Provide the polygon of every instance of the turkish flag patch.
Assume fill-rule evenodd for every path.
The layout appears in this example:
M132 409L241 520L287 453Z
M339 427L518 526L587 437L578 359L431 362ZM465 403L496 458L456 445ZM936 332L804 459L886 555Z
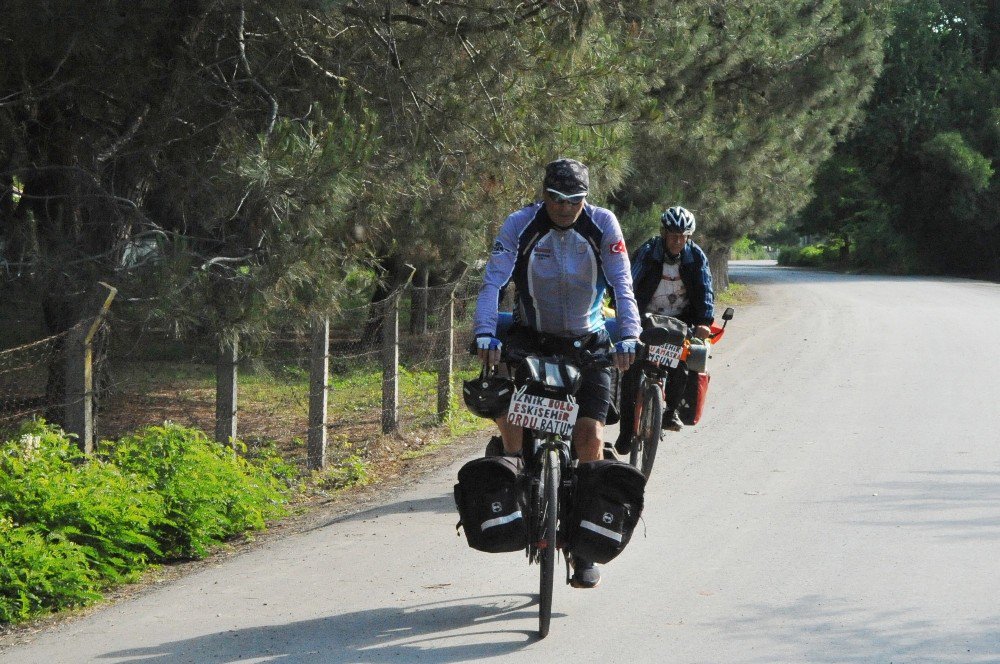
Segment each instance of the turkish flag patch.
M625 253L626 247L624 240L619 240L618 242L611 244L609 248L611 254L616 254Z

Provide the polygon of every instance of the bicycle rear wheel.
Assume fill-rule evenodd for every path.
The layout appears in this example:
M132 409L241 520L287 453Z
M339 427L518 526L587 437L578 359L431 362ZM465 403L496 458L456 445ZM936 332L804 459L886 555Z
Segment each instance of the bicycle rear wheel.
M550 449L546 454L542 471L542 481L539 491L541 499L541 508L538 513L541 517L539 562L540 568L539 634L542 639L549 633L555 573L555 563L557 554L558 502L558 492L561 479L560 474L559 453Z
M642 472L645 477L649 478L656 455L662 427L663 403L659 385L653 382L643 381L638 398L642 409L639 419L639 423L630 457L630 463Z

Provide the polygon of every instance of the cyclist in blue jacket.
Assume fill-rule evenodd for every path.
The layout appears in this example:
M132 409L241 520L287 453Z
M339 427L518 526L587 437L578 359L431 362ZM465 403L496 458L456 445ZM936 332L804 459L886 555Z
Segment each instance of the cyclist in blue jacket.
M545 169L542 200L510 214L503 223L488 260L474 318L474 331L479 358L492 365L498 363L502 344L496 333L500 292L511 281L515 287L513 325L503 341L524 350L570 356L581 350L596 352L612 350L602 309L604 293L610 287L617 303L621 341L614 345L617 368L625 370L632 364L641 324L633 292L628 254L618 220L611 211L588 203L589 171L580 161L562 158L548 164ZM603 430L611 400L611 368L588 368L582 372L582 384L576 395L580 410L573 434L573 444L579 461L595 461L603 457ZM501 432L504 454L520 454L523 431L502 417L496 420ZM574 560L573 586L591 588L600 582L600 573L591 561Z
M683 207L675 206L667 209L661 216L660 234L649 239L637 250L632 265L632 275L636 298L640 312L675 317L692 326L697 337L704 339L711 333L710 326L714 320L714 294L711 274L705 252L691 239L696 227L695 216ZM622 454L631 452L632 418L640 375L637 367L626 372L623 378L620 406L622 417L619 435L615 445L616 451ZM683 364L669 372L663 426L665 430L679 431L682 425L677 408L683 396L687 380L687 371Z

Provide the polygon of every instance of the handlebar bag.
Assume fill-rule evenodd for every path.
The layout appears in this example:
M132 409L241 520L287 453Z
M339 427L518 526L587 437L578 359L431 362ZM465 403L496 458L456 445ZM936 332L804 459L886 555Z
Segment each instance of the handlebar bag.
M689 326L682 321L674 317L654 314L647 314L643 320L644 329L648 326L653 326L663 328L667 330L669 334L666 343L683 346L684 342L687 337Z
M474 549L491 553L509 552L525 549L527 541L527 530L519 499L518 483L522 461L520 457L497 456L471 460L458 471L458 482L454 487L454 497L460 517L458 527L463 527L469 546Z
M641 472L631 465L618 461L601 460L581 463L576 468L573 494L566 521L565 541L567 550L574 556L598 563L606 563L618 556L626 547L642 513L646 479Z
M687 425L694 425L698 423L702 415L710 379L710 374L691 372L686 383L683 396L678 408L678 414L682 422Z
M515 382L519 385L528 384L529 394L550 395L563 398L567 395L575 394L578 390L582 381L582 376L580 371L575 365L568 363L559 357L529 356L520 362L515 369Z

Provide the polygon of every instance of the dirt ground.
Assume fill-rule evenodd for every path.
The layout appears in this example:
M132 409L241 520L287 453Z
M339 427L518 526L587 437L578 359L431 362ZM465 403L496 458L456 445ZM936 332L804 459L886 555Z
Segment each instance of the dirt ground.
M152 386L146 381L137 381L133 378L120 379L98 407L97 428L100 439L113 439L147 426L169 422L202 430L211 435L215 427L215 387L199 387L198 382L184 377L173 379L161 376ZM383 465L392 463L400 454L413 453L424 446L437 443L446 430L430 424L425 405L408 402L401 398L399 418L402 435L383 435L381 429L380 407L352 408L349 414L335 418L331 401L331 419L328 423L327 461L334 464L343 457L357 454L380 476ZM237 436L251 448L273 442L284 459L305 471L307 463L307 394L268 392L266 397L244 395L242 386L238 404ZM331 393L331 400L338 396Z

